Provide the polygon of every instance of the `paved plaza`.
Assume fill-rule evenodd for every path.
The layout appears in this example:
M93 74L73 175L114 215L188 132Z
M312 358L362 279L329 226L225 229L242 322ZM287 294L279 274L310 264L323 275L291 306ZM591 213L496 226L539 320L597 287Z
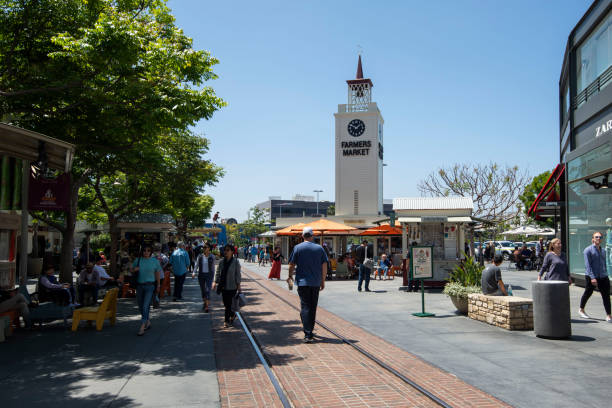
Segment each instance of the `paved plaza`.
M185 301L174 303L165 298L161 310L152 310L152 329L142 337L135 336L140 322L135 298L119 299L116 327L110 327L106 321L101 333L83 323L76 333L63 327L63 323L53 323L32 331L19 331L5 343L0 344L0 381L3 391L1 408L44 407L60 403L62 407L219 407L219 396L211 331L210 316L200 313L199 288L196 280L187 279L185 286Z
M398 291L402 278L386 281L371 281L372 292L356 292L357 281L329 281L320 297L319 306L407 351L514 406L521 407L533 407L535 402L544 407L608 406L611 393L612 373L604 362L612 361L612 324L606 323L600 293L594 293L586 308L594 320L583 320L577 314L579 299L584 289L572 285L570 289L573 337L569 340L548 340L537 338L532 331L509 331L472 320L456 313L450 299L438 291L426 292L426 311L437 314L434 318L418 318L410 314L421 310L421 294ZM537 272L509 270L507 261L503 268L503 280L512 285L515 296L531 297L531 281L537 278ZM266 276L270 268L247 263L246 267ZM280 281L278 285L286 288L286 282ZM286 277L286 265L281 276Z
M117 325L98 332L84 324L74 334L59 322L46 325L42 330L20 331L0 347L0 378L5 390L2 407L36 407L58 402L69 407L103 407L244 406L257 407L280 406L280 402L239 325L227 330L221 329L222 306L216 294L210 315L202 313L197 281L187 278L184 302L163 301L161 310L153 312L151 331L141 338L137 337L138 318L134 299L120 299ZM469 319L456 313L449 299L438 291L426 292L426 311L436 313L434 318L418 318L411 315L421 309L420 294L399 291L401 278L387 281L371 281L371 293L356 292L356 281L333 280L328 282L320 297L319 320L344 333L351 339L396 366L402 372L412 375L455 406L480 406L465 402L473 398L491 398L493 405L560 407L589 406L595 407L608 406L612 376L605 363L612 359L612 325L605 322L601 300L596 292L587 309L595 319L586 321L575 315L582 288L571 287L573 337L569 340L546 340L535 337L533 331L511 332ZM254 283L254 279L297 305L297 296L287 291L285 281L267 281L269 268L246 262L245 291L250 301L243 314L263 348L288 395L305 406L399 406L427 404L386 373L338 347L343 345L318 328L318 342L309 346L301 343L299 315ZM516 295L530 297L530 283L536 272L509 270L504 265L504 280L512 285ZM305 383L329 397L319 401L301 391ZM367 366L377 375L362 370Z

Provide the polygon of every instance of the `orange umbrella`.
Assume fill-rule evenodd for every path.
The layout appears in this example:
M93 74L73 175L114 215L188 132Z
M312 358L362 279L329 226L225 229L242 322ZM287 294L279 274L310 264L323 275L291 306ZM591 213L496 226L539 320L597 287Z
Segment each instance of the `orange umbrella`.
M301 228L306 224L304 223L297 223L299 224L292 225L276 231L276 235L279 236L287 236L296 235L296 233L292 231L292 228Z
M305 227L311 227L315 235L321 235L325 234L329 235L340 234L346 234L355 233L358 229L344 224L332 221L323 218L300 226L292 226L289 230L293 233L301 233Z
M386 224L375 227L370 228L361 233L360 235L371 236L385 236L402 235L402 229L395 227Z

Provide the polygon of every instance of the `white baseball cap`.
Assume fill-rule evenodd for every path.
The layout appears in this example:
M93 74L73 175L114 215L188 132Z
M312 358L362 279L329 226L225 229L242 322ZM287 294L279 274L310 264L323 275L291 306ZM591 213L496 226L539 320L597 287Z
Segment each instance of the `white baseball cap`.
M308 236L312 236L313 234L313 229L310 227L304 227L303 230L302 234L304 237Z

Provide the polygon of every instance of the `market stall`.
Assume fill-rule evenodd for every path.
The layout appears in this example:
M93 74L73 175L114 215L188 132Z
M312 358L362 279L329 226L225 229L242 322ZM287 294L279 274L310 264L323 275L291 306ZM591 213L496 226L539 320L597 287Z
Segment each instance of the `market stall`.
M402 257L406 259L408 252L408 247L415 245L432 247L433 263L433 281L443 282L462 258L467 234L473 224L472 216L473 208L472 198L466 197L419 197L417 198L397 198L393 200L393 207L402 230Z
M19 251L20 283L25 284L27 280L28 225L29 219L28 208L42 204L52 211L58 209L66 203L67 197L64 193L57 193L63 191L68 181L75 149L74 145L34 132L5 123L0 123L0 178L2 182L0 186L0 288L9 289L15 285L16 260ZM39 195L28 197L33 168L41 175L48 169L58 170L64 173L54 180L37 177L37 194L44 182L51 184ZM18 246L17 239L18 232L21 236Z

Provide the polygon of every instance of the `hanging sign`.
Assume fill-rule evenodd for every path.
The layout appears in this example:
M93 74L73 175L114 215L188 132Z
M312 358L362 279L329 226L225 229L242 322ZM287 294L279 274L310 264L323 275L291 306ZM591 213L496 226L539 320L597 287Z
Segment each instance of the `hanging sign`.
M28 210L57 211L69 211L70 183L70 177L69 173L65 173L54 179L48 179L43 177L35 178L30 175L28 194Z

